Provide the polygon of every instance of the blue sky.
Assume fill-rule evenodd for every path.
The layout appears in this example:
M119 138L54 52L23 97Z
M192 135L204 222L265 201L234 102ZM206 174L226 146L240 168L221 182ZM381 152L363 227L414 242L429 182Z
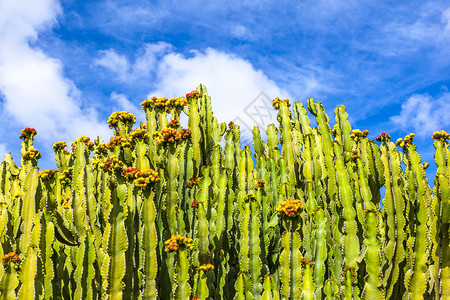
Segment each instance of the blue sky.
M368 129L372 139L384 131L390 133L394 141L412 132L416 133L415 141L424 160L432 162L434 150L430 136L434 130L450 130L450 4L446 1L376 1L208 1L80 1L32 0L22 1L0 0L0 113L3 121L0 130L0 155L12 151L15 160L19 161L20 129L27 126L37 128L36 146L43 154L40 164L45 168L54 167L53 143L59 140L70 142L83 134L95 138L98 134L108 141L111 133L106 123L107 117L115 110L127 110L136 114L139 122L145 120L139 103L150 96L178 97L193 89L200 83L205 84L212 98L214 114L221 121L237 120L248 127L258 124L264 126L275 120L275 113L259 119L252 118L250 111L270 104L270 99L278 96L305 103L311 97L324 103L330 118L334 119L333 110L337 105L345 104L354 128Z

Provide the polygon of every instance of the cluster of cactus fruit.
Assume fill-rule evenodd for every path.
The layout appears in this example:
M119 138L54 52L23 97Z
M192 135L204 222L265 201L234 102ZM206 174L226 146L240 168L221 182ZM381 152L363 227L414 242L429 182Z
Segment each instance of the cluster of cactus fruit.
M8 153L0 167L0 241L3 266L0 270L0 299L355 299L450 299L450 166L449 134L442 130L433 134L437 171L432 190L424 173L427 163L422 162L411 135L392 143L389 134L383 133L374 141L368 138L369 131L352 130L344 106L336 107L334 129L321 103L308 98L307 109L299 102L291 105L289 100L274 99L273 106L278 112L279 126L269 125L266 130L267 142L262 141L259 127L253 130L253 151L247 146L241 149L239 125L216 122L211 110L211 101L203 86L181 98L152 98L142 102L147 121L132 131L136 118L128 112L114 112L108 121L115 135L109 143L84 137L76 139L69 153L65 141L54 144L57 170L39 170L38 161L40 154L32 145L36 130L27 127L22 132L22 160L19 168ZM188 115L188 129L181 129L180 112ZM318 126L311 128L307 110L316 118Z

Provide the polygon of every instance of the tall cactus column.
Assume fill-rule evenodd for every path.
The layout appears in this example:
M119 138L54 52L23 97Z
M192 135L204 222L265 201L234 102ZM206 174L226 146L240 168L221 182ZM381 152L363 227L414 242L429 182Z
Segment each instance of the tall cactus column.
M435 181L433 207L434 221L432 225L432 237L434 244L432 251L432 255L436 269L435 274L435 287L436 299L450 299L450 166L450 156L449 143L450 135L446 132L440 131L434 133L432 138L435 139L434 144L436 151L435 160L438 167ZM442 270L440 274L438 270Z
M38 170L37 161L41 156L37 149L33 148L33 139L36 134L35 130L27 127L22 131L21 138L23 139L21 152L22 156L22 168L19 177L24 176L24 183L22 187L23 199L21 212L20 216L22 220L20 241L19 246L20 251L19 258L24 261L21 264L22 268L18 272L18 277L21 283L18 295L18 299L26 299L33 296L35 292L34 280L36 275L37 263L37 245L39 245L40 221L40 214L37 210L36 203L36 196L38 184Z
M384 254L386 260L384 270L384 284L386 291L386 297L402 297L405 290L403 283L404 272L400 269L404 268L406 255L405 250L405 245L406 241L405 230L406 222L404 214L406 206L404 196L402 193L403 187L402 171L400 166L401 160L401 155L397 150L394 143L390 142L390 136L383 132L377 139L381 144L380 148L381 152L381 157L384 165L385 189L385 197L383 200L383 213L385 214L387 231L386 237L387 243Z
M300 286L302 282L302 267L301 262L302 256L300 251L301 243L301 238L299 233L300 227L300 220L299 215L304 209L299 199L287 199L286 201L282 201L276 210L285 230L281 238L281 245L283 249L280 255L280 277L281 285L280 294L282 299L300 299L302 293L300 289ZM310 291L312 296L314 295L314 290ZM312 273L310 277L312 282Z
M189 284L189 258L187 254L188 250L192 250L194 246L192 239L179 235L174 235L165 242L165 247L164 251L168 252L172 252L176 253L175 272L175 284L173 288L173 299L180 300L189 299L191 292L191 288Z

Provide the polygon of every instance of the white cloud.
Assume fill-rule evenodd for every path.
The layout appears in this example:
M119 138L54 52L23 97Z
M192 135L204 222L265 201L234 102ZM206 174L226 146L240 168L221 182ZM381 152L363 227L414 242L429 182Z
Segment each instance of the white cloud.
M445 25L444 32L447 38L450 38L450 7L443 12L441 20L444 25Z
M400 55L413 52L419 49L432 47L436 48L438 52L447 53L449 37L450 37L450 8L444 7L440 4L433 2L425 2L409 14L403 14L400 18L396 18L391 21L386 23L381 33L377 33L377 37L375 37L375 41L378 45L379 49L383 55ZM441 23L439 23L438 19L441 19Z
M14 1L2 0L0 3L0 34L2 38L13 39L18 39L22 40L30 38L36 38L37 32L55 22L57 15L62 11L58 1L52 0L28 0ZM5 44L5 40L3 40L1 44Z
M143 78L148 77L155 68L158 60L172 48L170 44L163 42L159 42L153 44L149 43L144 45L138 52L135 61L132 63L128 60L126 56L118 54L114 49L103 50L99 51L99 57L93 60L94 66L99 66L107 69L116 74L118 80L125 82L132 82L139 78Z
M402 104L402 109L399 115L391 117L390 120L397 128L407 131L415 132L419 136L431 136L434 131L445 129L450 126L450 119L447 114L450 110L450 93L446 92L437 98L434 98L426 94L417 94L413 95Z
M148 76L151 71L154 71L158 61L162 56L172 49L172 45L164 42L159 42L157 43L151 43L145 44L139 52L135 62L132 67L132 72L135 77L144 77Z
M253 40L254 37L252 35L248 28L242 25L238 24L232 24L230 30L231 35L239 39L246 40Z
M205 85L212 100L212 109L219 122L227 122L234 121L241 126L242 131L246 127L251 129L258 124L263 132L269 123L276 123L276 112L271 105L271 100L276 97L285 98L289 96L287 92L280 88L275 82L270 79L260 70L256 70L251 63L239 57L212 49L207 49L204 53L192 52L192 56L188 57L175 53L169 53L162 59L158 67L156 89L149 93L148 97L154 96L177 97L184 95L201 84ZM245 138L252 136L250 131L243 132Z
M94 65L99 66L106 68L115 73L116 73L121 80L126 80L129 70L130 66L128 60L124 55L120 55L116 53L112 48L108 50L104 50L100 51L100 58L94 60Z
M140 121L144 121L145 119L145 114L141 108L134 104L129 100L127 99L126 95L117 93L116 92L112 92L110 96L111 100L117 104L113 107L113 111L126 111L130 112L134 114L138 122Z
M88 108L80 108L81 93L70 80L64 77L63 66L61 61L47 56L44 52L29 45L30 41L37 38L38 32L46 29L55 24L57 16L61 13L59 2L54 0L42 0L38 1L0 1L0 69L0 91L3 96L3 113L12 118L22 126L28 126L36 128L40 140L48 144L64 139L69 142L77 137L85 135L95 138L98 134L105 137L110 134L106 124L100 123L95 112Z

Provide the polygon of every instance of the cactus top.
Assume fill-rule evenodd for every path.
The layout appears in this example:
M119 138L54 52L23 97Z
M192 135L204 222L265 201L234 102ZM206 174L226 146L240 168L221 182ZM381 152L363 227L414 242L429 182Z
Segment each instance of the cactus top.
M198 188L200 179L199 177L195 178L191 177L187 183L186 181L186 187L190 189L194 187L195 186L197 186Z
M71 181L73 177L73 167L70 167L60 173L59 177L60 183L64 185L65 184L69 184Z
M47 169L49 170L44 170L39 173L38 176L40 178L43 180L47 180L53 178L57 171L53 169Z
M352 139L355 141L361 140L360 139L368 136L369 132L368 130L365 130L361 132L359 129L354 129L356 130L352 130L350 137Z
M24 139L28 137L35 137L33 136L37 135L37 131L34 128L26 127L23 130L22 128L21 135L19 137L20 139Z
M403 148L412 143L415 135L416 134L412 133L408 135L403 139L401 138L397 139L396 144L396 146L399 146Z
M149 138L150 137L147 131L143 129L139 128L134 129L129 135L129 140L134 144L135 144L137 140L141 139L145 141L147 141Z
M381 142L389 141L391 137L390 135L384 132L382 132L376 139L376 141Z
M294 218L298 216L303 208L303 206L300 200L298 199L288 199L284 201L283 201L278 205L276 209L279 216L284 216L292 218Z
M78 142L82 142L85 143L87 149L90 149L88 150L93 151L94 149L94 143L90 141L90 138L85 136L82 136L78 138L73 142L72 143L71 142L72 152L74 151L76 146Z
M244 202L251 202L252 200L256 200L256 198L255 194L251 193L248 194L243 197Z
M200 93L196 90L192 90L191 92L186 94L186 99L189 101L194 99L198 99L200 97Z
M38 150L33 148L25 152L22 157L24 161L36 160L40 158L41 158L41 154Z
M256 181L256 185L255 188L258 189L264 189L264 187L265 183L263 179L259 179Z
M52 148L55 152L59 150L63 150L64 148L68 146L66 142L62 141L59 141L55 143L52 147Z
M103 143L100 143L96 145L94 152L96 155L100 155L104 154L103 155L107 154L108 151L107 144Z
M123 162L119 160L116 156L112 156L111 158L107 158L104 162L100 164L100 168L101 168L106 172L111 171L115 169L121 169L123 165Z
M19 257L19 255L14 252L9 252L8 254L4 254L2 257L2 263L3 265L7 265L10 262L14 262L18 261Z
M278 110L280 106L280 105L282 102L286 103L288 107L290 106L289 99L286 99L282 100L278 97L277 96L274 100L273 98L272 105L273 107Z
M126 177L128 181L129 180L134 180L133 183L137 186L142 188L146 188L149 184L149 186L152 186L161 180L158 176L158 172L151 169L145 170L139 170L135 168L131 167L128 168L126 168L122 169L122 175Z
M113 136L110 141L106 146L110 151L114 151L114 150L116 146L120 146L124 148L131 148L132 144L130 144L128 140L125 138L121 136Z
M182 140L190 139L191 135L191 131L187 129L181 129L181 131L179 131L171 126L171 127L164 128L160 131L158 131L154 132L153 137L156 138L156 142L158 146L163 146L163 147L171 144L180 143L184 141Z
M126 111L121 111L123 112L116 112L112 113L107 122L110 124L109 127L111 129L116 126L119 122L119 121L125 123L131 123L131 125L135 123L136 121L136 119L134 115L133 114Z
M437 131L433 133L432 138L432 139L441 140L445 141L446 140L450 139L450 134L449 134L443 130L439 131Z
M181 249L185 249L192 250L194 246L192 238L188 238L180 235L171 235L173 236L169 239L165 241L165 247L164 251L167 252L175 252Z
M165 110L170 110L174 108L178 108L179 109L184 107L188 102L186 98L185 97L173 98L168 99L165 97L157 97L153 96L151 99L147 99L142 102L141 104L144 111L148 108L153 108Z
M196 268L197 271L202 271L207 272L209 270L214 270L214 266L213 265L208 263L209 264L203 264L199 267Z

